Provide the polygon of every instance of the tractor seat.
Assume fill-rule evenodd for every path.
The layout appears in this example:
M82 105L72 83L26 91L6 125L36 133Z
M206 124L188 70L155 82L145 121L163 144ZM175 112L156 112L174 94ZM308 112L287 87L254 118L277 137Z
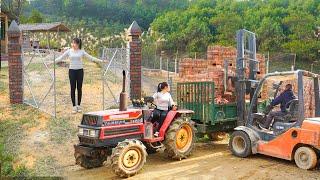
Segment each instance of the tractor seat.
M292 122L296 122L298 119L298 115L299 103L298 99L294 99L290 101L286 104L286 107L288 107L286 110L286 115L284 116L278 116L274 117L274 123L277 122L283 122L287 123Z

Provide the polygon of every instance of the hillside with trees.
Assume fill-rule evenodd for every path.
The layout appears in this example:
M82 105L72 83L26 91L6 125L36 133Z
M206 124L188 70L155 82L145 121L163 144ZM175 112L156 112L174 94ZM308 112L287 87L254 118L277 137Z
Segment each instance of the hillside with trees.
M23 12L20 19L22 23L33 22L43 22L62 21L71 27L76 36L90 34L97 45L88 49L95 51L100 46L113 47L124 46L123 32L135 19L145 32L143 35L144 55L150 58L154 57L154 52L165 50L168 55L177 53L182 54L204 53L208 45L214 44L230 46L235 46L235 33L240 27L257 33L257 47L260 52L273 52L296 53L298 59L311 60L319 59L320 40L316 33L320 28L320 0L270 0L266 1L258 0L245 1L233 0L183 0L179 1L171 0L94 0L90 1L86 0L34 0L29 3L24 2Z

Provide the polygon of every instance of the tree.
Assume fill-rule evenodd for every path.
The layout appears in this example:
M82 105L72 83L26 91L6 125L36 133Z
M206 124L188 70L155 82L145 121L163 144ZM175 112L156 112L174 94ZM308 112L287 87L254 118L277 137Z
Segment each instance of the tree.
M281 24L273 20L269 17L267 17L263 19L259 26L259 27L256 32L258 38L257 39L257 45L259 46L259 50L265 51L263 52L269 51L273 52L281 50L283 44L285 39L285 36L281 27Z
M9 16L10 17L15 20L19 23L20 21L20 16L22 15L22 11L23 5L27 2L24 0L2 0L1 8L7 12Z
M286 29L287 37L287 42L283 44L283 47L288 51L297 53L297 55L304 59L308 59L311 60L316 58L317 56L317 49L320 49L320 44L316 39L314 35L314 28L316 24L316 20L312 15L305 12L292 12L292 13L283 19L283 23Z
M42 23L44 20L43 16L40 12L35 9L33 9L29 18L28 19L28 23Z
M215 41L220 44L223 45L235 45L236 31L242 28L243 28L242 22L243 23L241 16L238 15L233 13L222 13L224 14L219 14L212 19L212 21L211 21L214 26L217 33L217 34L215 37Z

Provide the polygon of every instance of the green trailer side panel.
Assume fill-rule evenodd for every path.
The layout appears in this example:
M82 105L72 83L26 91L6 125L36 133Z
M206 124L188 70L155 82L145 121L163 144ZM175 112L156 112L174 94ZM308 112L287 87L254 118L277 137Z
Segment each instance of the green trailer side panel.
M192 118L193 119L204 124L209 125L221 124L221 122L235 120L237 116L237 112L236 103L224 104L215 104L214 100L215 98L214 94L215 88L214 82L188 82L186 83L178 83L177 94L179 95L178 99L178 103L181 108L189 109L195 111L195 112Z
M213 116L212 115L214 111L214 89L215 87L213 82L190 82L186 83L178 83L177 88L178 86L177 90L178 98L177 98L179 106L182 108L189 109L195 111L195 112L192 118L193 119L201 120L201 122L210 124L211 121Z

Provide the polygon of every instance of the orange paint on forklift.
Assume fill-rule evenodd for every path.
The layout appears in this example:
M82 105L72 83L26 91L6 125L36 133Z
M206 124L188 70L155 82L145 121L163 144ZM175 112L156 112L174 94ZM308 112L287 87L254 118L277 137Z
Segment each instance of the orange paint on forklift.
M318 121L313 121L305 120L303 123L301 128L292 128L290 129L286 132L273 140L268 142L262 141L258 141L258 153L267 155L284 159L291 160L293 159L294 153L295 148L303 144L314 147L315 148L320 150L320 120Z

